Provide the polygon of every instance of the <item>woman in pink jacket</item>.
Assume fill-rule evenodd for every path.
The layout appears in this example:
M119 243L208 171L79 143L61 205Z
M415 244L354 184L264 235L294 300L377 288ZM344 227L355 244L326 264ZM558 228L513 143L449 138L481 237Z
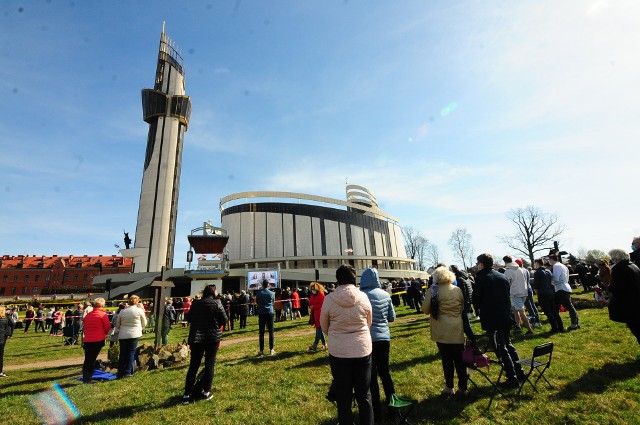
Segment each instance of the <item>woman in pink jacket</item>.
M372 322L372 308L368 297L355 286L356 280L356 272L353 266L343 265L336 270L336 277L339 287L325 298L320 317L322 331L328 334L330 366L334 382L333 386L338 409L338 422L344 424L353 424L351 406L352 395L354 392L358 406L360 425L373 425L373 411L370 390L372 339L371 341L370 329Z
M317 351L319 342L322 342L322 350L327 348L323 332L321 328L320 319L322 308L325 298L324 288L323 285L317 282L313 282L310 284L311 294L309 300L309 306L311 310L310 314L313 318L313 324L314 324L316 333L314 343L309 347L309 351Z

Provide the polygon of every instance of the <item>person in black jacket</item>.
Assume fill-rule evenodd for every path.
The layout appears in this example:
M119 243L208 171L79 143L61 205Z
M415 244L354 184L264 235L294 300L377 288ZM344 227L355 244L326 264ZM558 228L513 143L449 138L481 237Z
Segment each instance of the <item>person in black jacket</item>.
M472 346L476 349L476 339L468 317L472 309L473 295L473 290L470 276L465 271L461 270L455 265L451 265L448 269L455 274L457 285L462 291L464 298L464 304L462 313L462 317L464 333L471 342Z
M640 345L640 316L637 311L638 304L640 303L640 268L630 261L630 257L628 253L621 249L613 249L608 253L614 265L611 272L611 283L607 289L611 293L610 310L615 305L620 318L625 322L632 333L636 338Z
M630 254L630 261L640 268L640 236L637 236L633 238L631 248L632 248L632 252Z
M5 344L7 339L13 335L13 331L15 325L12 319L6 315L6 310L4 306L0 306L0 378L4 378L8 376L3 373L3 360Z
M538 302L542 308L550 324L552 333L563 332L565 331L563 323L558 310L558 307L555 300L555 290L552 281L552 274L544 265L544 261L541 259L536 259L534 262L536 269L534 276L533 286L538 296Z
M507 379L503 385L508 388L519 388L519 381L525 381L525 375L520 365L516 363L519 359L518 354L510 339L509 333L515 322L511 310L510 289L509 282L503 274L493 270L493 256L485 253L477 257L477 266L479 270L476 276L476 281L473 295L478 312L481 318L481 326L489 334L496 353L501 358Z
M226 324L228 318L219 300L214 298L217 292L215 285L209 285L204 288L202 299L193 301L186 318L190 324L188 342L191 348L191 354L190 365L187 373L182 404L189 404L196 379L196 375L204 354L205 360L203 372L201 396L206 400L212 399L211 389L214 373L215 362L219 344L222 338L221 328Z

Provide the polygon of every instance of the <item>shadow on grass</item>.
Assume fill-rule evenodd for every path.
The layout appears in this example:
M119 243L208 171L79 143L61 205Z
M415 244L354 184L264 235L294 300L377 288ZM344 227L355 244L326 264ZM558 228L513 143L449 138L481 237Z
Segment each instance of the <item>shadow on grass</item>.
M395 362L390 365L391 371L398 371L417 366L417 365L426 364L436 361L440 360L440 355L437 351L436 353L429 354L424 356L422 355L400 362Z
M145 411L148 405L139 405L135 406L120 406L116 408L103 410L87 416L81 416L78 420L73 423L77 424L89 424L105 420L106 418L113 419L122 419L132 417L138 412ZM179 404L177 401L173 406Z
M635 377L640 374L640 361L629 361L625 363L614 363L610 362L605 364L599 369L590 369L575 381L568 384L557 394L559 398L565 400L571 400L577 397L581 393L594 393L599 394L607 390L608 386L613 383L619 381L624 381Z
M2 395L5 396L29 396L37 394L42 392L50 388L48 385L46 388L38 387L34 387L28 390L17 390L4 392ZM59 383L60 387L64 389L71 388L69 387L74 387L81 384L79 380L66 383ZM42 382L41 380L37 382Z

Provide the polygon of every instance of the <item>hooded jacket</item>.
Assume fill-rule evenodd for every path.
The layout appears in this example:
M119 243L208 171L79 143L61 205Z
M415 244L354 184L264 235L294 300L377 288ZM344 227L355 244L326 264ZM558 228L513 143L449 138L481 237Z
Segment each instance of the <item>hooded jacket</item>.
M390 295L385 291L381 287L376 269L369 268L364 271L361 278L360 290L366 294L371 304L372 310L372 324L370 330L372 341L390 341L390 333L388 323L395 321L395 313Z
M220 329L227 323L228 318L220 300L215 299L211 296L207 296L199 300L195 300L191 305L186 317L190 324L188 340L189 344L210 343L218 343L222 337L222 333Z
M372 321L372 309L371 304L367 296L353 285L339 285L336 290L326 297L323 306L320 317L321 327L324 333L328 334L329 350L329 355L340 358L361 358L370 355L372 351L372 344L370 332Z
M506 270L504 274L509 282L510 286L510 296L515 297L528 297L528 292L526 278L525 274L522 268L516 263L512 262L505 265Z

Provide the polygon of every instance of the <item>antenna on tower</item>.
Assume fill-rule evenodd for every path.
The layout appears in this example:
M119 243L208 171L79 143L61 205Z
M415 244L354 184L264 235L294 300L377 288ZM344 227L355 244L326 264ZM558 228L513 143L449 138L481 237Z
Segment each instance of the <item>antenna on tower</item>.
M165 32L165 27L166 21L163 21L162 28L162 34L166 33Z

